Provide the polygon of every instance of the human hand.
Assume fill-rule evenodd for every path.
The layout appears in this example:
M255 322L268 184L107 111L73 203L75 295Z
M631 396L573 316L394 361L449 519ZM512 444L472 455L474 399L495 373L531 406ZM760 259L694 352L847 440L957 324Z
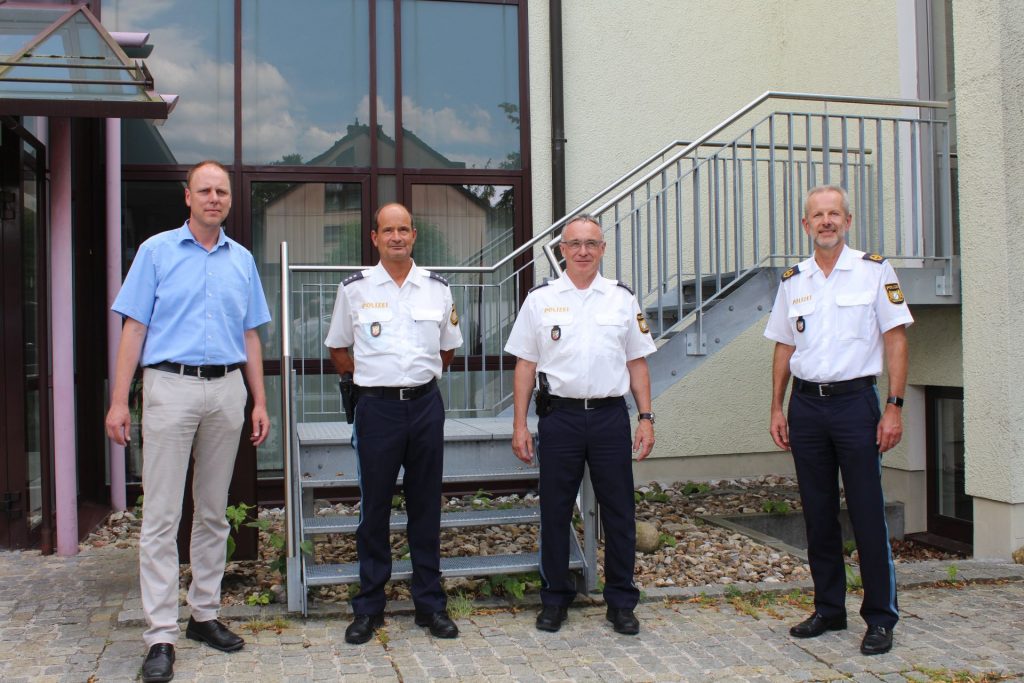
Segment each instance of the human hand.
M534 461L533 437L528 428L524 425L514 426L512 441L512 450L516 457L528 465L532 465Z
M108 437L121 446L125 446L130 439L131 418L127 404L112 403L105 419L105 429Z
M270 420L265 406L255 406L252 412L252 419L253 431L250 437L253 445L257 447L263 443L269 435L270 427Z
M653 448L655 441L653 423L649 420L639 420L634 439L632 452L637 453L637 461L641 461L649 455Z
M781 409L772 410L770 422L770 433L776 445L783 450L790 450L790 445L788 427L788 422Z
M891 404L887 404L884 412L879 422L876 432L876 443L881 454L893 448L900 442L902 435L902 417L900 408Z

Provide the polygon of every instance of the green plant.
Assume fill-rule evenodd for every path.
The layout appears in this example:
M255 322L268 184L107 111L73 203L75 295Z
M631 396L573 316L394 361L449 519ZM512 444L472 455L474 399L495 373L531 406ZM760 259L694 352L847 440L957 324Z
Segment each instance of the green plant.
M850 539L843 542L843 554L848 557L851 557L853 553L856 549L856 541Z
M480 589L481 594L487 596L500 594L507 597L522 598L526 590L538 588L541 584L540 577L536 571L531 573L512 575L491 575Z
M271 530L271 521L266 519L257 519L246 523L247 527L255 528L267 535L267 540L273 550L277 551L276 557L271 561L270 568L286 577L287 564L286 537ZM308 555L312 555L314 551L314 545L312 541L307 539L300 542L299 547L300 551Z
M669 534L665 533L659 533L659 542L661 546L666 547L675 547L677 544L677 540L674 535Z
M405 497L401 494L396 494L392 496L391 508L396 510L400 510L404 507L405 501Z
M268 605L271 601L272 595L268 590L258 592L249 594L245 600L246 604L250 606Z
M474 607L474 602L472 598L465 593L461 591L449 597L447 607L447 612L452 619L464 618L473 613Z
M135 502L135 513L138 519L142 520L144 505L144 494L140 494L137 498Z
M791 511L791 507L788 501L784 500L767 500L762 503L762 511L774 515L783 515L788 513Z
M480 489L472 496L472 505L479 507L488 507L492 502L492 494L482 489Z
M861 589L863 585L861 576L856 572L851 564L845 564L846 583L848 591L853 591Z
M689 481L682 486L682 493L687 495L708 493L707 492L711 490L708 484Z
M243 502L236 505L228 505L225 511L225 515L231 526L232 530L227 539L227 546L226 561L230 561L236 549L237 545L234 536L247 518L250 510L254 509L256 506L249 505Z
M954 583L958 582L958 578L959 570L955 563L951 563L947 568L947 575L949 583Z

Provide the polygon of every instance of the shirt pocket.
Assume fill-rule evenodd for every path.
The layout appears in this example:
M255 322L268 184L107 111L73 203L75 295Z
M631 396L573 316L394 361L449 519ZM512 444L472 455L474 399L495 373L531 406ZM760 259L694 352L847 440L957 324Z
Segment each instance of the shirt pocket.
M432 355L440 352L440 330L445 311L439 308L416 307L411 310L411 314L416 332L416 337L419 348Z
M860 292L837 294L835 298L837 320L836 318L837 339L842 340L859 340L869 338L873 327L873 305L875 298L875 294L869 290Z
M811 318L811 324L815 324L818 322L812 317L815 310L815 301L806 301L795 305L791 305L788 310L788 322L793 333L799 338L804 332L808 323L808 318Z
M358 310L358 321L369 351L377 353L385 352L391 348L395 335L393 312L390 308L366 308Z
M598 338L596 342L601 351L601 355L616 360L623 358L627 328L630 321L626 314L616 311L599 313L594 316L594 321L597 326Z
M574 319L571 311L557 311L553 312L544 312L541 316L541 344L548 345L559 343L567 336L571 336L573 327Z

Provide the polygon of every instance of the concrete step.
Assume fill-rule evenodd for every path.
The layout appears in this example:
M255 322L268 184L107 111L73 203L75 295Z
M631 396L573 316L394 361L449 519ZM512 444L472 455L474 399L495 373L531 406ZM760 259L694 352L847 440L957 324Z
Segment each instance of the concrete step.
M441 528L455 528L489 526L511 524L538 524L540 519L540 507L519 507L504 509L463 510L441 513ZM350 534L355 533L359 522L359 515L320 515L312 517L304 517L303 522L304 535L308 538L313 536L338 533ZM390 525L391 531L405 531L409 517L404 513L395 513L391 515Z
M441 557L441 573L443 577L480 576L499 574L525 573L539 570L539 553L463 557ZM315 565L309 564L305 565L306 586L314 586L359 583L359 570L357 562L344 564L325 564ZM392 567L392 580L405 580L412 576L411 560L395 560ZM569 568L575 570L584 569L584 560L577 544L571 542Z
M531 467L515 458L511 451L512 422L510 418L466 418L445 420L445 453L442 483L485 482L530 479L539 477L537 467ZM357 458L351 443L351 426L344 422L298 423L297 432L301 455L299 467L300 480L302 488L358 486ZM536 431L536 417L530 419L530 430ZM398 482L403 481L400 471Z

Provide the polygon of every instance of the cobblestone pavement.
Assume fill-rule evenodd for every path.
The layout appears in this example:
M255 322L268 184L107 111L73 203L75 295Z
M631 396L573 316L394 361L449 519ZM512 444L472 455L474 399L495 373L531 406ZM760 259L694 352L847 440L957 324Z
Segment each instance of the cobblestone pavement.
M639 637L617 636L604 619L604 607L593 600L579 600L559 634L542 633L533 628L536 602L477 604L474 614L457 619L462 635L456 640L435 640L413 623L410 604L391 604L384 629L371 643L355 647L342 642L348 617L341 612L315 611L306 619L284 614L281 606L225 609L224 618L248 639L243 651L226 655L181 637L178 645L175 681L325 681L405 682L451 680L497 683L505 681L866 681L953 680L954 675L993 673L1024 680L1024 566L960 560L956 577L971 583L955 589L926 584L949 579L949 562L929 562L899 566L902 619L896 630L896 646L888 655L865 657L858 653L864 625L856 617L860 596L849 596L850 629L803 641L789 637L787 627L806 616L807 608L780 598L772 604L736 609L721 585L695 589L652 589L637 610L643 628ZM138 601L136 550L88 549L74 558L43 557L34 552L0 552L0 680L10 683L25 681L135 681L145 652ZM256 619L268 622L280 617L282 628L249 633ZM795 585L763 584L740 588L791 591Z

